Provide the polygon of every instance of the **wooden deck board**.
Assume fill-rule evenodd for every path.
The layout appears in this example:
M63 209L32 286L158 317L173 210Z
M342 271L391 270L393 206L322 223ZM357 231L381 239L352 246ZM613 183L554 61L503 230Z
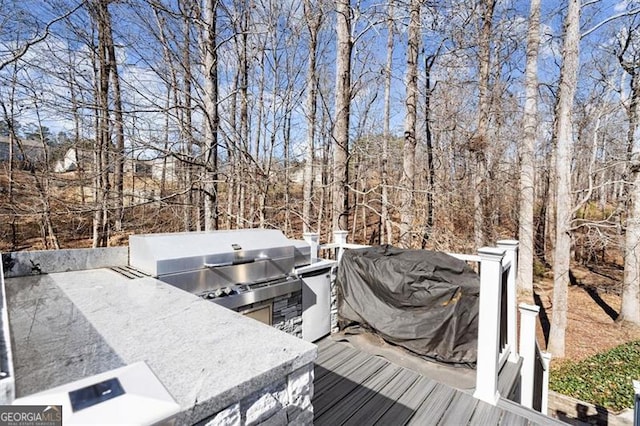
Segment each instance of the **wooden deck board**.
M529 421L525 418L516 414L506 411L503 416L500 423L501 425L510 426L527 426Z
M373 424L378 423L380 419L400 398L419 378L418 374L409 370L403 369L379 392L384 398L372 398L348 419L344 424L346 426L361 426L365 424Z
M423 425L427 424L460 425L527 425L531 423L544 425L563 424L556 420L525 408L515 403L501 399L497 407L475 399L472 395L439 383L427 377L378 357L359 351L344 343L326 339L320 342L314 384L315 390L313 400L315 425L347 425L351 426L370 425Z
M370 377L384 367L386 362L380 359L369 358L366 362L358 366L347 378L343 376L335 375L337 379L330 388L325 388L318 398L314 398L314 416L321 417L323 413L344 399ZM341 403L340 405L334 409L341 411L344 410L351 411L351 408Z
M334 357L338 353L349 350L346 345L339 344L335 344L326 338L318 343L318 356L316 362L321 363L330 359ZM325 343L330 342L332 343Z
M407 423L415 413L422 403L435 388L437 383L427 378L420 376L406 392L399 397L395 403L378 419L378 424L385 425L403 425Z
M419 426L421 425L432 424L443 416L456 393L454 389L441 384L437 383L434 389L424 401L422 405L418 408L413 416L407 424Z
M478 401L476 408L469 422L470 425L479 426L491 425L495 425L499 424L504 411L495 409L497 408L483 401Z
M337 424L344 424L354 414L364 407L368 401L374 398L383 399L384 397L379 394L382 388L401 372L401 368L388 363L378 373L373 375L368 378L359 386L351 392L343 399L339 402L342 407L348 407L348 412L344 413L337 409L325 411L324 415L320 414L317 418L317 422L330 425Z
M456 394L439 422L440 425L464 425L468 424L474 412L479 401L477 400L471 395L461 392L456 392Z
M335 381L337 376L347 375L356 369L370 358L366 354L358 353L349 357L335 356L337 357L323 364L316 364L315 373L315 379L316 391L321 392L327 381Z

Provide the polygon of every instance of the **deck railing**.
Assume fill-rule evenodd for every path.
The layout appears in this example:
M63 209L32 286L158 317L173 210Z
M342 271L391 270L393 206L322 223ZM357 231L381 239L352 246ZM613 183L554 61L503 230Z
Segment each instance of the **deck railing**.
M640 380L633 380L632 382L634 390L634 407L633 426L640 426Z
M549 370L551 356L549 353L541 351L536 339L536 325L538 313L540 308L537 305L519 304L520 318L520 354L523 359L523 363L521 371L521 386L520 403L527 407L532 408L545 414L547 413Z
M502 240L497 242L497 247L484 247L479 250L477 255L450 253L449 254L468 263L476 263L480 278L480 289L478 335L478 347L475 398L496 405L500 397L498 389L498 374L507 361L517 362L522 354L523 362L521 373L521 397L525 406L534 407L546 414L548 379L548 371L550 355L540 352L535 339L535 324L538 308L520 304L521 321L520 346L527 348L527 352L519 354L517 340L517 307L516 286L518 240ZM347 231L335 231L333 243L318 245L317 234L312 238L305 235L305 239L312 244L312 250L330 250L333 258L340 261L345 249L363 248L368 246L347 243Z
M480 262L480 289L478 335L478 351L476 373L476 389L474 393L474 397L494 405L498 402L500 395L498 389L498 373L506 361L517 359L517 351L515 339L516 316L514 311L516 298L515 291L515 279L518 242L514 241L499 241L497 247L484 247L479 250Z
M551 357L550 353L541 351L541 350L536 340L535 349L535 362L534 366L533 401L532 408L546 415L548 410L548 396L549 374L549 370Z

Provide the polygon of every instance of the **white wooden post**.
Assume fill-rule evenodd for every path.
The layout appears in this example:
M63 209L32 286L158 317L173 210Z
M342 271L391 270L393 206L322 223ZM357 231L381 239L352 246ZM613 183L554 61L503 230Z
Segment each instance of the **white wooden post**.
M534 305L530 305L521 303L519 306L520 314L520 354L523 359L521 370L521 385L520 404L531 409L533 404L536 342L536 322L540 307Z
M634 417L633 426L640 426L640 381L636 380L632 380L634 391Z
M6 355L7 370L1 372L3 378L0 382L0 405L12 404L15 399L15 375L12 352L12 345L10 335L7 301L7 296L5 284L2 257L2 253L0 253L0 297L3 299L0 301L1 309L0 315L1 321L2 334L4 338L5 351Z
M303 239L309 244L310 248L310 263L314 263L318 260L319 240L319 233L303 233Z
M550 369L551 353L547 352L541 352L542 359L544 364L543 380L542 387L542 393L541 413L548 416L548 407L549 385L549 375Z
M505 261L512 263L508 274L507 291L507 343L510 352L509 357L509 361L514 362L518 362L517 333L517 297L516 293L517 269L518 250L519 242L515 240L502 240L497 242L497 246L506 250Z
M498 248L484 247L477 251L481 259L480 266L480 291L479 306L476 386L474 397L496 406L500 396L497 386L498 378L500 320L500 312L502 261L506 250Z
M339 246L336 250L336 261L339 263L344 252L344 247L343 247L347 242L348 231L337 230L333 232L334 236L334 243L339 245Z

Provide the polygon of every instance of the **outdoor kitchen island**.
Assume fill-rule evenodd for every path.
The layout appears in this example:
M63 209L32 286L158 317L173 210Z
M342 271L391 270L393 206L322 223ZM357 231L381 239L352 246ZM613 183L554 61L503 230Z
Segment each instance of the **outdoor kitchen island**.
M310 424L312 420L313 364L316 357L316 346L150 277L128 278L108 268L10 277L5 282L13 345L16 397L23 397L100 373L144 361L179 405L175 424L193 424L201 422L213 424L234 423L253 424L268 420L276 424ZM117 397L100 404L107 410L117 410Z

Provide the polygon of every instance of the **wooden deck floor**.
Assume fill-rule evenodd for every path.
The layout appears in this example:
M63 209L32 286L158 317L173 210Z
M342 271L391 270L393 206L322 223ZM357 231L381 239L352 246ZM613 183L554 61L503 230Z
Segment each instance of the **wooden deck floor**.
M385 359L361 352L344 343L324 339L318 343L319 351L315 369L314 392L314 425L352 425L356 426L373 425L496 425L555 425L563 423L507 401L501 401L497 407L475 399L469 394L436 382L408 369L393 364Z

